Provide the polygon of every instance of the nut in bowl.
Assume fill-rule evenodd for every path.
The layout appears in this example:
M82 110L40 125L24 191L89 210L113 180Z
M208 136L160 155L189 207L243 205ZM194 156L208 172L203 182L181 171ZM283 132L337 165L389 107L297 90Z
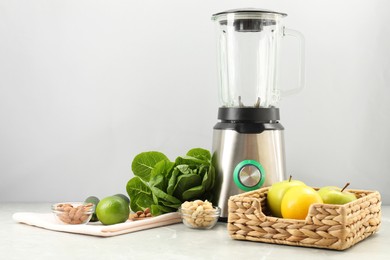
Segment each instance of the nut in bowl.
M63 223L68 224L85 224L89 222L95 210L95 205L91 203L85 203L79 202L81 203L57 203L52 205L52 211L58 220Z
M196 200L191 202L184 202L179 209L181 216L183 222L187 227L197 229L210 229L214 227L217 222L220 215L220 208L216 207L213 207L211 203L207 201Z

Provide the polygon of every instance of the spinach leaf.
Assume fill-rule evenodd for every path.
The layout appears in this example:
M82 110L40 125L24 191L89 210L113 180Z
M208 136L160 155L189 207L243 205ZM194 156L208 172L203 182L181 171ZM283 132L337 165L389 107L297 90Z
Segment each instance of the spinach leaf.
M184 201L188 200L201 199L208 199L210 200L208 192L206 195L206 191L210 191L214 188L215 180L215 169L214 167L210 165L209 167L201 167L200 170L203 174L202 182L201 185L193 187L182 192L182 200ZM199 177L202 175L198 175Z
M190 165L180 164L182 165L177 165L176 168L183 174L189 174L193 173L192 169L188 166Z
M150 186L152 187L156 187L160 189L164 189L166 187L165 183L165 179L164 176L160 175L155 175L157 176L152 177L149 183Z
M151 171L151 178L155 177L153 176L157 176L161 175L169 178L170 173L171 175L172 170L175 165L174 163L169 161L169 160L164 159L156 163Z
M174 197L155 187L151 187L151 189L154 195L160 199L170 202L173 204L179 204L182 202L179 199Z
M202 186L204 186L205 190L210 190L214 188L215 178L215 168L212 166L210 166L203 176L202 182Z
M139 194L137 195L132 197L130 201L130 207L133 211L137 212L136 211L144 210L149 207L153 204L153 199L152 197L145 194Z
M172 170L174 166L174 163L167 160L162 160L155 165L151 172L151 175L149 183L150 185L158 188L162 190L166 190L167 188L169 179L171 174L172 174Z
M184 164L188 165L193 168L193 167L197 167L200 165L210 165L211 163L211 156L210 152L204 149L200 148L196 148L194 149L190 149L185 156L177 157L175 161L176 165Z
M159 162L163 160L169 160L164 154L159 152L152 151L150 152L144 152L137 155L134 159L132 163L132 170L135 176L137 176L141 178L141 179L145 181L149 181L150 179L151 172L155 165Z
M153 201L152 192L148 185L140 178L136 176L128 181L126 188L128 194L131 199L130 204L131 209L135 211L142 210L148 207Z
M203 199L203 194L205 191L204 187L201 185L194 187L183 192L182 197L184 201L194 200L194 198L199 199Z
M174 211L175 211L174 209L160 205L153 204L152 206L151 204L150 210L151 208L151 213L154 217L155 216L167 213Z
M187 152L187 156L195 158L200 160L204 162L209 164L211 160L211 153L207 150L200 148L194 148Z
M136 195L141 194L150 195L152 194L151 190L147 184L140 178L136 176L128 181L126 188L128 194L133 196Z
M188 166L193 168L199 166L199 165L209 163L207 162L202 160L194 157L188 156L181 156L176 158L175 163L177 165L188 165Z
M178 168L175 168L172 172L171 176L168 181L167 193L170 195L173 195L174 190L177 180L178 175L179 177L180 172Z
M168 201L160 200L159 203L159 205L162 205L168 207L172 209L171 211L174 211L179 208L182 203L180 200L180 203L172 203Z
M175 187L173 195L178 198L182 201L186 201L185 200L183 197L184 192L192 187L200 185L202 182L202 180L200 176L195 174L185 174L187 175L182 175L178 177Z

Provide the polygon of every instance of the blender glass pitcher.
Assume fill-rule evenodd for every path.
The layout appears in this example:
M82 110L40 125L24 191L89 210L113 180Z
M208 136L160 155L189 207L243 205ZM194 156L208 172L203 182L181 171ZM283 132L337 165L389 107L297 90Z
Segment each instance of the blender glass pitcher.
M222 107L262 107L266 108L277 105L281 95L289 95L300 91L304 85L304 40L302 34L296 31L284 28L282 21L286 14L260 9L236 9L214 14L212 18L216 25L218 38L217 43L218 63L219 85L219 96ZM277 88L277 78L278 56L281 38L287 35L294 36L300 41L300 72L298 86L295 88L287 90L281 90Z

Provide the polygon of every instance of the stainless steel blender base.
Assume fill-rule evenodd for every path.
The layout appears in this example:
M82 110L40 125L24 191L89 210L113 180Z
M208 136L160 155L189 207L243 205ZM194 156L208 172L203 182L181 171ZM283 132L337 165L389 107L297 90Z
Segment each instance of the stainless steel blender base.
M228 201L229 197L249 190L259 188L259 186L254 186L251 188L253 182L256 182L260 177L261 181L261 186L269 186L276 182L286 179L285 172L285 163L284 140L283 130L266 130L260 133L239 133L234 130L226 129L213 129L213 163L215 167L217 175L213 203L221 208L221 218L227 218L228 214Z

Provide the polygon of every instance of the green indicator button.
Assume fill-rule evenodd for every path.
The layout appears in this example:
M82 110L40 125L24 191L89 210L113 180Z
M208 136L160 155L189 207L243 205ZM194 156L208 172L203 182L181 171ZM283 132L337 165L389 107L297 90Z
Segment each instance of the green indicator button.
M254 160L244 160L237 165L234 170L233 177L235 183L241 190L246 191L251 191L260 188L263 184L265 180L265 171L261 164Z

